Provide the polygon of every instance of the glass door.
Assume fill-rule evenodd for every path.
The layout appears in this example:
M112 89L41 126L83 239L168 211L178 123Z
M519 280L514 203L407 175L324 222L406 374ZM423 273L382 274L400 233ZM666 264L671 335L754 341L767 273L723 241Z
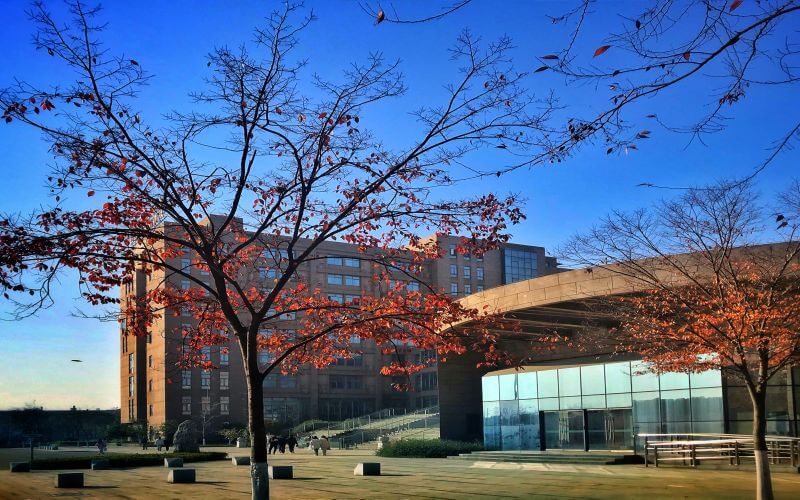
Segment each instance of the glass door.
M582 410L564 410L560 411L544 411L544 427L545 449L584 449L584 423Z
M588 425L587 430L589 449L625 450L633 448L632 435L632 413L631 409L611 409L607 410L588 410L587 421Z

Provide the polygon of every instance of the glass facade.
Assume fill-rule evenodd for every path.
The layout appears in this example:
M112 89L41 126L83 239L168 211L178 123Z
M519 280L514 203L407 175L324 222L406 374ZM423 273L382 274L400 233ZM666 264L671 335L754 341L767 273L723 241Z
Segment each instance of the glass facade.
M634 361L556 368L499 375L486 375L482 381L485 448L491 449L513 450L562 448L571 449L633 449L633 436L638 433L671 433L675 432L720 433L725 432L722 379L720 371L711 371L698 374L651 374L644 363Z
M536 252L529 250L509 248L503 248L503 283L508 284L532 278L538 276L538 256Z

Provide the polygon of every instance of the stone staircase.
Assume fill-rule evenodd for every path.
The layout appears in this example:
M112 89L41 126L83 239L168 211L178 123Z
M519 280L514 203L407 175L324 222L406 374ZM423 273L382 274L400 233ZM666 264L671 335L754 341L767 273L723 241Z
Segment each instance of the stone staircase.
M524 463L565 464L578 465L608 465L643 464L645 460L641 456L635 455L628 451L624 452L594 452L572 451L551 450L549 451L485 451L469 453L448 457L450 459L477 462L501 462Z

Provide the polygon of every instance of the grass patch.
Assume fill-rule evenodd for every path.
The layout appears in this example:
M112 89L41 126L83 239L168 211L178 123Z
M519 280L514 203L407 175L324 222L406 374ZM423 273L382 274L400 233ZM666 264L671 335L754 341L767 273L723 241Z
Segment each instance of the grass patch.
M387 457L428 458L442 458L463 453L467 453L484 450L482 444L471 442L431 439L405 439L403 440L395 441L384 444L382 448L376 452L376 456Z
M76 457L59 457L40 459L34 459L31 469L40 470L90 469L92 460L104 459L109 461L111 468L120 468L150 466L159 466L164 464L164 458L182 458L185 463L209 461L226 459L227 454L223 452L206 452L188 453L142 454L110 453Z

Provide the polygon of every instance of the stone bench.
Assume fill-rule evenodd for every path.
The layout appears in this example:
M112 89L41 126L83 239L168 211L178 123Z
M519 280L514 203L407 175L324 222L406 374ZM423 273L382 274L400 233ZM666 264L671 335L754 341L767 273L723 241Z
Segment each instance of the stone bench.
M270 479L274 479L278 480L285 479L293 479L293 466L268 466L268 475Z
M91 470L101 470L110 469L110 464L109 460L103 459L95 459L97 460L92 460L91 465Z
M358 463L354 470L354 476L379 476L381 473L381 463Z
M84 488L84 473L80 472L64 472L62 473L57 473L55 480L55 488Z
M234 466L241 466L250 465L250 457L248 456L241 456L237 457L232 457L232 462Z
M31 468L29 462L10 462L9 466L10 468L10 472L30 472Z
M167 481L170 483L195 483L196 479L196 470L187 468L176 468L169 471Z
M183 459L181 458L165 458L164 461L164 467L173 468L178 468L183 467Z

